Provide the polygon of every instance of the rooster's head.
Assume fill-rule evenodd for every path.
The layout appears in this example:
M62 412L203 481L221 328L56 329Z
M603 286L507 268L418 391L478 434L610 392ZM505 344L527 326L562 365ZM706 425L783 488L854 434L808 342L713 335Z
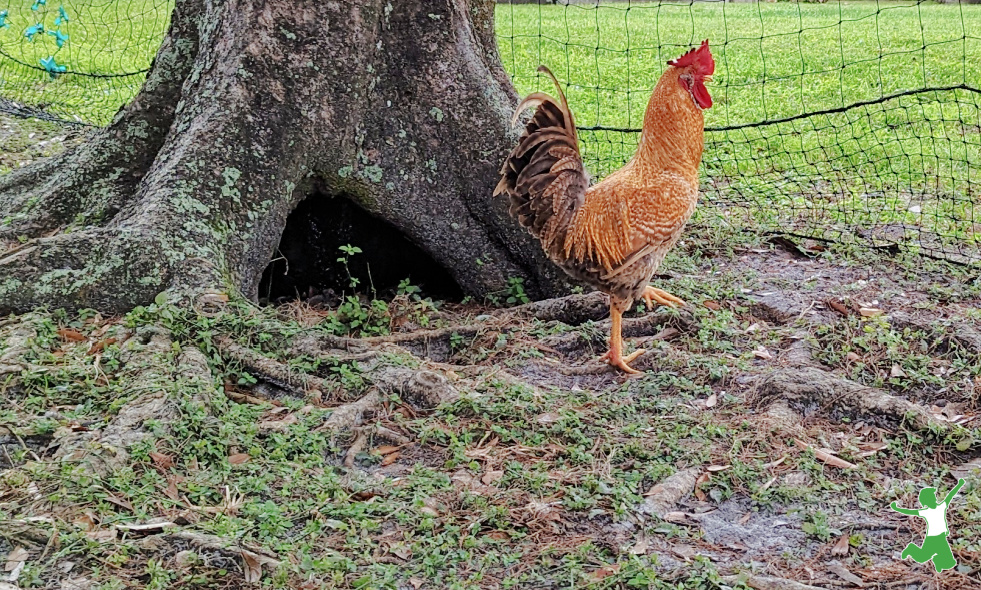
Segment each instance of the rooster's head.
M705 81L714 73L715 66L713 57L709 48L708 40L704 40L699 47L690 50L678 58L667 62L671 66L682 70L679 76L679 82L691 95L696 104L702 109L709 109L712 105L712 99L705 85Z

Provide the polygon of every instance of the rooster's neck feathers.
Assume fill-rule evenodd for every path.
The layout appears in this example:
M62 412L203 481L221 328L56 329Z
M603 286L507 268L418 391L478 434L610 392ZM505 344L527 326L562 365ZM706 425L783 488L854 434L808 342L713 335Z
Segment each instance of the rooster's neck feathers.
M668 170L689 176L697 173L703 149L704 119L702 111L695 103L690 93L679 83L680 69L670 66L662 75L652 94L645 113L642 135L635 156L627 166L639 168L646 172Z

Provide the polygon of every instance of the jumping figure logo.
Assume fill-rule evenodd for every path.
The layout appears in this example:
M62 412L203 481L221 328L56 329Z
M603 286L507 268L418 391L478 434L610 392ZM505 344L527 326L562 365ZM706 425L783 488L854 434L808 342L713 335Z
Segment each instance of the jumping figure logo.
M900 513L924 518L927 522L927 531L922 546L918 546L911 542L903 551L901 555L902 559L911 558L918 563L925 563L932 560L935 570L939 572L956 567L956 562L947 538L948 530L946 519L946 511L950 502L966 481L960 478L957 484L942 501L938 503L936 489L931 487L923 488L919 493L919 503L925 507L921 509L908 509L899 507L895 501L890 504L891 508Z

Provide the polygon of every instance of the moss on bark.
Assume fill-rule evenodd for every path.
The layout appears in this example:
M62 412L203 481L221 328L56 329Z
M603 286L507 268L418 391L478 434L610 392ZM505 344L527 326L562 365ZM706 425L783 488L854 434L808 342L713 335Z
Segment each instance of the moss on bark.
M491 197L498 167L516 137L508 121L517 98L500 64L493 38L493 3L488 0L331 2L305 6L287 2L178 0L170 30L142 92L107 126L74 151L9 176L0 183L0 238L27 237L27 243L0 256L0 310L20 310L39 305L96 307L120 311L150 301L157 292L171 288L237 290L254 299L261 275L273 255L290 212L317 187L327 194L345 194L374 216L393 225L449 271L465 292L478 295L506 288L508 277L522 277L531 295L550 295L560 291L565 281L545 259L536 243L508 218L504 203Z

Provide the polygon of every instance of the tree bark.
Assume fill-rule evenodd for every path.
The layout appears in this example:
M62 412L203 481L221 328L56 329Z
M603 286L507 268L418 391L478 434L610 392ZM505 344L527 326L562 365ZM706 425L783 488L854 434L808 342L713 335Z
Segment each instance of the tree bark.
M41 305L122 311L152 301L160 291L236 290L254 300L263 271L273 257L289 215L304 198L346 197L374 218L389 223L440 264L467 294L482 295L505 288L509 277L522 277L531 296L551 296L565 289L565 278L544 258L537 243L507 217L505 203L491 196L500 163L517 137L509 122L517 97L497 55L493 26L493 2L485 0L340 1L296 4L280 0L177 0L170 29L141 92L110 124L73 151L12 174L0 181L0 311L19 311Z

